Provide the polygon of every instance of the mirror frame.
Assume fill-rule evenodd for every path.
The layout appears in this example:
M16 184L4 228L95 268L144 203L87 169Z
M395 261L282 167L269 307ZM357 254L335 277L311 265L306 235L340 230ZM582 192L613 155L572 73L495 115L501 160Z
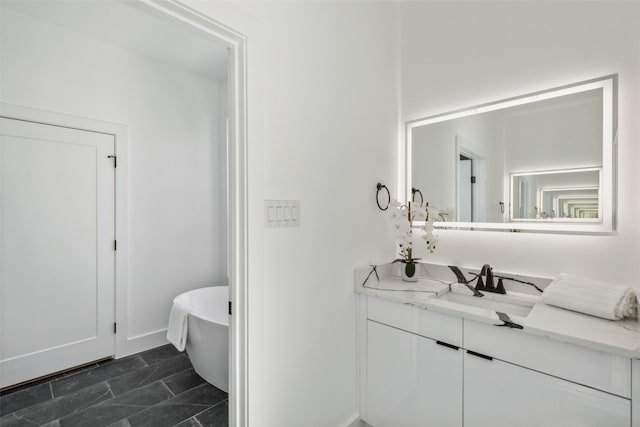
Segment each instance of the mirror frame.
M595 222L557 222L552 220L538 221L523 221L498 223L474 222L436 222L433 227L443 230L469 230L515 232L534 232L568 234L592 234L611 233L616 230L617 170L617 74L535 92L435 115L408 121L405 124L404 182L404 192L406 200L411 200L412 148L412 133L414 128L426 125L524 104L600 88L603 90L603 111L602 164L600 193L602 220ZM510 200L511 182L504 184L505 204L508 205ZM520 171L508 171L509 177ZM422 226L417 221L415 226Z

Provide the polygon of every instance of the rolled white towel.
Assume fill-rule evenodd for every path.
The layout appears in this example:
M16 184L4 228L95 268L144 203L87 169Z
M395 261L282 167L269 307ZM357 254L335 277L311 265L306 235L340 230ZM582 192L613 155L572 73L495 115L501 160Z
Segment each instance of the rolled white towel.
M638 300L637 295L631 287L604 283L569 274L563 273L551 282L543 292L542 299L547 304L611 320L618 320L628 317L636 317L638 313Z
M187 337L189 308L188 306L174 300L174 302L170 312L169 322L167 332L167 340L176 347L177 350L181 351L185 351Z

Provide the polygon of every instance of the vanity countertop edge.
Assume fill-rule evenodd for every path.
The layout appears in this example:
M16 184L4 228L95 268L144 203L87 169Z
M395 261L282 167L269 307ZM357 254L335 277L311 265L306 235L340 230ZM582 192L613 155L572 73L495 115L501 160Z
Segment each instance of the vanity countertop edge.
M530 313L525 317L510 315L513 322L521 325L523 329L512 329L525 333L585 347L633 359L640 359L640 320L632 319L613 321L599 318L551 306L540 301L535 303ZM449 277L440 278L435 275L428 277L421 277L417 283L403 282L396 272L397 267L391 264L378 265L375 273L371 267L362 267L355 270L355 293L375 297L402 304L408 304L428 310L486 324L492 324L498 326L502 324L495 311L442 301L437 298L449 291L449 284L457 283ZM442 284L442 286L433 286L434 281Z

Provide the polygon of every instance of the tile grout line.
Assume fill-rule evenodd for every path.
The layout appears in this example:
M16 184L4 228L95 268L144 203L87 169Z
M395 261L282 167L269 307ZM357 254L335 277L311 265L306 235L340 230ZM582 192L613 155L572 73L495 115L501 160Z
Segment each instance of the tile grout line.
M49 392L51 397L49 399L31 404L27 406L14 410L8 413L2 413L2 407L0 404L0 418L4 418L13 415L18 419L23 419L17 413L42 404L54 399L53 391L51 387L51 382L47 380ZM44 383L40 383L29 387L19 390L18 391L0 396L3 397L10 396L15 393L21 393L25 391L31 390L36 387L44 385Z
M138 354L137 353L136 358L138 358L143 362L145 366L143 367L146 367L153 366L151 365L142 357Z
M159 381L161 381L166 385L164 382L166 379L183 373L190 370L194 370L194 374L195 372L192 365L182 370L168 375L159 379ZM203 384L199 384L189 389L188 389L178 394L174 394L174 396L176 396L190 390L200 386Z
M52 376L47 385L50 397L46 400L10 413L4 415L14 417L21 420L38 424L36 420L31 419L30 414L24 411L30 408L55 401L63 398L70 394L81 393L85 389L101 385L105 386L107 390L98 397L96 401L89 405L75 408L70 412L61 417L48 421L48 423L60 423L60 419L101 404L109 401L117 397L113 391L109 382L135 372L135 369L127 372L115 372L115 375L66 393L56 396L56 392L53 389L53 382L57 383L84 374L88 374L93 372L97 369L108 365L100 365L96 363L90 367L81 368L73 374L66 372L60 376ZM131 360L139 360L143 366L136 369L151 368L152 372L139 382L131 389L126 391L125 394L143 387L138 387L140 383L146 381L158 371L160 364L171 361L180 362L182 358L189 360L185 354L180 353L168 355L169 357L161 358L152 363L147 362L140 354L135 355ZM163 403L178 396L182 393L177 394L172 391L164 381L168 378L192 370L193 366L189 362L189 366L158 379L144 386L152 384L157 381L161 383L163 388L168 392L168 398ZM147 406L129 405L125 405L139 408L142 412ZM184 393L194 389L204 384L201 384L184 391ZM227 400L228 398L216 403L214 406ZM196 404L197 407L204 407L205 404L200 405ZM204 412L207 408L201 410L198 414ZM27 390L38 385L35 385L24 390ZM196 420L199 426L201 427L201 423Z
M164 378L159 380L158 380L168 391L172 397L175 397L176 395L164 382Z
M136 384L135 385L132 389L122 394L125 394L138 388L142 388L141 384L145 382L147 380L154 374L158 371L158 367L154 368L153 369L153 370ZM147 368L152 366L148 365L141 369ZM146 385L153 384L151 383L150 383ZM117 376L116 378L112 378L114 379L118 378ZM146 364L146 362L142 361Z
M109 400L114 399L116 396L114 392L112 390L110 385L108 381L103 381L103 382L107 388L108 392L111 394L111 398L106 400L105 402ZM94 406L96 405L91 405ZM102 403L101 401L100 403Z
M201 423L197 420L197 416L198 416L209 410L218 406L228 401L228 398L225 399L213 405L208 406L207 408L203 410L192 416L193 419L197 422L199 426L203 427Z
M107 385L108 390L112 397L111 398L83 408L80 408L65 416L58 419L59 420L71 415L96 407L99 407L109 403L112 400L118 397L133 391L137 389L130 390L118 396L113 393L107 381L102 381ZM123 420L123 419L128 421L128 417L138 414L143 411L147 409L151 408L157 405L158 403L150 406L146 405L140 405L121 403L123 404L117 404L117 406L127 407L134 408L139 408L139 410L127 415L126 417L119 420L114 421L114 423ZM161 381L155 381L152 383L148 385L150 385Z
M81 388L64 393L61 396L71 393L76 392L100 383L101 382L111 381L124 376L132 373L136 371L136 369L124 372L118 373L114 376L94 384L89 384ZM143 358L137 355L130 360L138 359L145 365L137 369L142 369L154 366L172 359L176 359L183 355L179 355L170 357L159 361L153 364L149 365ZM102 366L97 366L93 368L86 371L81 371L74 375L57 379L54 381L58 381L70 378L76 375L80 375L86 372L89 372ZM124 358L120 360L127 359Z
M46 404L54 401L58 399L62 399L66 396L63 395L56 398L33 405L19 410L12 413L16 418L26 420L36 425L42 425L38 421L34 419L29 416L29 410L33 410L33 409ZM78 408L78 407L73 408L71 412L64 414L58 418L46 421L45 424L51 423L60 419L76 413L89 407L96 405L96 403L93 403L88 406ZM101 395L96 398L99 399L107 393L113 395L108 388L107 391ZM96 386L101 383L98 383L93 385Z

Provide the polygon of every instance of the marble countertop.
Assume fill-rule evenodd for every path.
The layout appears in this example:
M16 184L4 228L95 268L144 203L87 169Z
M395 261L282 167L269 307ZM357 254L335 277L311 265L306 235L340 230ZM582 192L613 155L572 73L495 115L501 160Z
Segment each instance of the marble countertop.
M551 306L542 302L538 295L523 296L533 306L526 317L508 314L512 321L523 327L522 332L545 337L635 359L640 359L640 321L636 319L613 321L587 315ZM457 282L447 266L428 264L421 265L421 277L418 282L411 283L402 281L397 265L385 264L377 267L377 278L371 267L364 267L356 270L355 279L355 291L360 294L378 297L395 302L414 305L422 308L479 322L498 325L503 324L494 310L456 303L437 298L450 291L450 284L458 288L463 285L453 285ZM509 294L510 286L506 285ZM484 294L490 298L491 294Z

